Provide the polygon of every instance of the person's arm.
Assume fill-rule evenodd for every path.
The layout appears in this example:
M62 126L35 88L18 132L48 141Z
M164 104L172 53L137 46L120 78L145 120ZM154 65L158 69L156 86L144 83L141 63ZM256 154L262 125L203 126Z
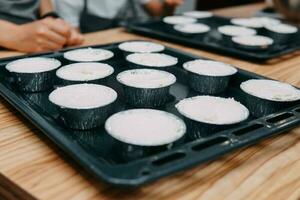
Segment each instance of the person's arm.
M43 51L56 50L62 48L66 43L68 38L70 34L69 30L65 27L58 25L51 19L40 20L35 22L22 25L17 25L0 19L0 45L7 48L25 52L38 52Z
M68 38L67 45L77 45L82 43L83 41L83 37L80 32L79 29L79 19L81 11L83 7L83 0L81 1L67 0L52 0L54 1L48 0L41 0L44 1L44 5L41 4L41 8L43 11L42 7L44 6L46 11L50 11L51 13L51 9L57 12L61 18L65 21L68 26L70 27L71 31L70 37Z
M40 0L40 7L39 12L40 16L43 16L47 14L48 13L54 12L54 7L52 1L53 0Z
M64 26L69 27L70 31L70 35L67 40L67 44L65 45L77 45L82 43L83 41L83 37L80 33L78 29L78 27L72 25L71 23L71 27L68 22L64 22ZM40 0L40 16L44 16L49 13L52 13L56 11L53 0ZM59 3L57 4L64 3L60 0L56 3Z
M59 16L73 27L78 28L79 28L80 24L80 16L84 6L84 1L82 0L54 0L55 10L59 15Z
M143 5L143 6L148 13L152 16L155 17L169 15L173 14L177 6L181 5L183 2L183 0L164 0L163 2L159 0L147 0ZM143 0L142 1L143 3Z
M7 48L11 48L14 44L13 39L14 41L15 34L17 30L17 25L14 24L3 20L0 20L0 46Z
M61 19L56 19L50 16L43 19L33 22L19 25L0 19L0 46L10 49L12 49L24 52L36 52L56 50L63 48L66 45L75 45L83 43L83 37L77 30L73 28L67 23ZM41 14L46 14L53 11L53 9L51 0L41 0L40 8Z
M77 36L71 35L79 33L72 33L72 29L61 19L46 18L34 22L21 25L17 25L0 19L0 46L10 49L12 49L24 52L36 52L56 50L63 48L64 45L69 44L77 44L82 43L83 39L81 35Z

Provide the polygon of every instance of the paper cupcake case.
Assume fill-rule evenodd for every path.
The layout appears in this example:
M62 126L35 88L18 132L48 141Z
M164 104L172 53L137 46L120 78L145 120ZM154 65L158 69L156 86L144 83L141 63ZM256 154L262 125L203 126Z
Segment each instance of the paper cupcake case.
M13 62L10 62L5 66L6 70L6 74L11 76L13 82L21 91L28 92L39 92L47 90L52 89L55 83L55 71L61 66L61 62L56 59L47 58L36 56L38 57L32 58L17 59Z
M139 154L140 149L133 146L126 150L119 150L118 142L110 138L104 127L105 119L114 113L129 109L138 108L125 102L124 89L121 84L117 82L116 75L129 68L123 54L118 48L119 43L103 45L96 45L95 48L102 48L112 50L115 56L110 64L114 67L115 73L111 76L107 86L114 89L118 94L118 99L111 105L112 109L90 110L74 112L68 109L58 108L47 102L48 96L53 88L40 92L23 92L10 81L14 79L5 69L6 64L17 59L27 57L23 56L8 58L0 60L1 71L0 94L5 99L41 130L41 134L46 135L59 147L79 164L97 180L104 181L117 186L137 187L183 170L218 158L223 155L255 143L264 139L286 131L300 125L300 103L296 101L292 104L261 117L251 114L247 120L229 127L222 127L222 130L213 130L209 128L210 132L199 139L185 137L172 145L162 148L146 150L145 153ZM200 93L194 90L189 86L187 73L182 67L183 63L200 58L180 51L166 47L164 53L178 58L179 64L175 67L177 82L169 88L168 94L173 96L163 105L156 108L157 109L172 113L183 119L174 106L184 98L200 95ZM253 73L238 69L238 72L231 79L226 90L219 94L223 97L232 97L246 106L244 100L246 96L239 87L242 82L251 79L261 79L266 78ZM63 59L63 53L68 50L64 50L54 53L38 54L33 56L51 57L60 60L63 65L67 64ZM194 126L186 123L188 132ZM83 129L89 129L82 131L77 129ZM247 109L252 110L250 105ZM129 150L134 149L134 153Z
M116 113L109 118L108 119L105 124L105 129L110 137L113 138L114 142L113 148L116 149L117 153L121 159L125 162L137 160L137 159L157 154L157 153L169 150L176 146L180 145L184 142L186 131L186 126L182 119L173 114L163 111L155 109L147 109L143 108L141 109L131 109L123 111ZM154 136L148 140L144 140L144 137L147 137L148 133L152 132L158 127L162 128L169 125L169 129L164 129L169 133L166 133L165 137L159 139L158 141L159 135ZM114 126L115 122L121 123L126 121L126 119L136 119L136 122L127 122L127 124ZM151 130L143 130L143 127L135 127L138 123L138 122L142 123L143 121L148 124L144 124ZM160 124L152 123L159 119L167 123ZM132 135L131 132L134 132L142 136L137 138ZM118 126L122 126L122 130L116 131L119 129ZM143 116L139 115L143 113Z
M94 62L87 62L83 63L80 63L62 66L61 68L56 71L56 76L57 84L61 86L68 85L84 83L92 83L102 85L106 85L110 76L114 73L114 71L113 67L107 64L100 63ZM98 73L99 74L94 75L93 77L85 76L84 77L84 73L91 73L96 69ZM70 77L66 77L67 73L68 73L72 72L72 68L75 69L75 73L73 70L73 75Z
M55 82L55 71L51 71L49 72L45 72L32 74L22 73L12 73L12 76L15 83L19 89L19 90L29 92L39 92L47 90L52 89Z
M149 108L153 108L162 106L166 104L170 98L169 91L170 87L166 87L153 89L137 88L124 85L123 84L124 91L124 95L128 104L133 105L131 106L137 107L144 108L142 107Z
M118 74L117 78L118 82L122 85L124 92L124 97L126 102L132 106L136 107L145 108L154 108L164 106L168 101L172 101L171 95L169 93L170 88L176 81L176 77L170 73L161 70L141 69L135 70L128 70L121 72L123 73ZM145 79L151 79L155 78L159 81L151 85L144 85ZM135 82L130 82L130 80L133 81Z
M300 103L300 100L292 102L280 102L272 101L264 99L251 95L245 93L244 99L243 101L245 105L250 111L252 115L256 117L260 117L274 113L286 108L294 106Z
M274 39L276 43L280 45L280 44L284 44L291 43L299 38L298 36L299 34L299 27L294 27L297 29L296 32L292 32L284 33L276 32L271 30L266 27L264 30L265 35ZM276 31L276 27L275 25L275 29Z
M129 55L133 53L160 53L164 51L165 49L165 47L163 45L156 43L148 41L148 42L143 41L139 40L137 40L133 41L120 43L119 47L118 45L119 50L123 53L125 59L128 55ZM147 46L145 47L143 49L143 46Z
M201 94L219 94L223 92L227 89L229 82L232 76L208 76L196 74L192 72L188 72L189 81L190 87Z

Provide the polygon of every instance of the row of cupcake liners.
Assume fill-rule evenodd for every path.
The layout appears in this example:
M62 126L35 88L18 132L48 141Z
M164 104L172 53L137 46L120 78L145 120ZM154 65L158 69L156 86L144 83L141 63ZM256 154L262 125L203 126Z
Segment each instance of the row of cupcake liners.
M82 112L78 111L78 114L72 117L71 114L67 114L73 110L67 109L62 109L62 113L63 113L68 116L67 119L62 118L63 121L71 127L77 129L82 129L79 127L85 127L86 125L86 129L91 128L95 125L95 127L99 121L100 121L104 121L105 118L110 115L109 114L107 110L107 114L102 117L101 118L101 113L106 113L106 111L99 109L98 111L91 109L93 110L89 110ZM161 94L156 91L149 91L139 90L135 91L134 92L135 88L130 88L126 94L129 94L127 99L133 98L133 102L135 107L143 107L143 103L145 107L149 107L153 106L154 107L159 105L153 105L151 101L147 98L147 102L142 100L146 98L139 98L142 97L155 97L154 99L154 103L157 102L162 104L168 100L160 97L164 97L165 92ZM80 117L85 113L86 116L90 116L90 114L95 112L100 113L98 118L100 118L98 122L96 119L88 119L83 122L80 121ZM200 129L203 131L196 131L196 135L200 132L205 132L206 129ZM209 127L208 126L207 131L212 131L208 129L210 129L217 128L215 127ZM194 95L190 95L190 96L194 96L198 94L192 94ZM146 105L145 103L150 103L150 105ZM38 98L37 100L44 99L42 98ZM163 88L161 89L165 90L168 88ZM151 95L154 93L158 94L156 95ZM202 124L203 127L205 127L205 124ZM194 124L190 122L191 126ZM77 116L79 117L77 120ZM203 82L206 82L206 78L205 81ZM271 108L274 107L273 105ZM91 126L89 125L94 124ZM200 137L201 135L197 136ZM141 93L143 94L138 94ZM37 95L32 95L35 96ZM159 101L162 100L164 101Z
M66 127L60 119L57 112L53 107L48 100L49 91L37 93L24 93L19 91L7 78L3 77L0 86L0 94L41 130L47 136L81 165L89 172L98 179L120 186L128 186L135 187L156 180L160 178L207 161L213 160L229 152L255 143L264 138L269 137L290 129L300 124L300 105L299 103L293 107L289 107L282 111L260 118L252 116L246 121L231 127L222 128L220 132L212 133L206 137L202 137L195 140L188 138L183 138L172 146L168 145L159 147L155 149L141 149L137 146L131 145L130 149L127 145L120 143L112 138L107 134L102 126L98 128L84 131L73 130ZM179 115L174 106L176 102L184 97L197 95L198 93L188 87L188 82L187 73L180 67L184 62L198 58L194 56L168 47L164 52L165 53L179 58L179 64L173 68L172 73L176 75L178 83L170 87L172 95L168 97L166 105L157 108ZM119 71L123 71L130 68L126 63L122 54L117 48L118 43L113 43L115 44L95 46L101 48L108 48L114 52L116 56L109 62L116 70L113 76L107 81L107 85L115 89L120 95L114 106L114 112L136 107L124 102L124 92L120 84L115 80L115 76ZM257 79L266 78L240 69L239 71L229 83L228 90L220 94L220 96L229 97L235 97L238 101L242 101L243 93L238 89L240 82L253 78ZM59 52L51 53L42 56L57 58L61 60L63 51ZM1 71L3 71L4 65L17 58L10 58L0 61ZM23 58L27 56L16 57Z
M231 37L225 36L217 31L217 27L225 25L232 25L229 18L218 16L214 16L198 22L209 25L211 29L208 33L192 34L188 34L179 32L174 30L173 26L166 24L160 20L150 20L145 22L139 23L133 23L126 26L127 30L128 31L144 35L155 38L169 41L200 49L209 50L215 52L237 57L239 58L257 62L264 62L270 59L279 57L292 52L296 51L300 49L300 43L298 42L300 38L299 31L295 36L294 40L289 40L281 41L277 38L275 34L271 34L266 32L266 30L258 30L258 34L263 36L267 36L274 39L274 43L267 48L247 47L236 44L232 42Z

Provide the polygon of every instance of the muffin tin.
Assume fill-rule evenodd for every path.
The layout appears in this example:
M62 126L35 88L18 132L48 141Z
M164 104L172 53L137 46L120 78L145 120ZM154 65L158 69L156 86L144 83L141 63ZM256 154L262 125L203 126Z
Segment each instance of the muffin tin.
M140 34L146 35L147 36L170 41L200 49L208 50L216 52L216 53L225 54L252 61L260 62L264 61L284 55L295 51L300 49L300 30L296 35L295 33L295 37L292 41L282 42L276 42L267 49L262 50L250 49L245 49L239 48L235 45L228 42L226 38L222 37L221 33L217 31L217 27L225 25L233 25L230 21L232 19L213 15L213 16L205 19L205 21L201 20L197 20L200 22L210 26L211 30L205 34L183 34L177 31L171 26L169 24L165 24L162 20L151 20L146 22L138 23L134 23L127 26L127 30ZM273 35L269 35L267 31L261 31L264 33L259 33L259 35L268 36L273 37ZM278 38L272 38L275 40Z
M9 62L21 58L39 56L55 58L61 61L63 65L67 64L63 57L63 53L68 50L63 50L58 52L52 52L27 56L21 56L10 58L0 60L1 79L0 88L0 95L16 108L36 126L43 132L40 133L47 136L67 154L80 164L85 170L91 174L97 179L119 186L136 187L174 173L218 158L223 155L233 151L256 143L263 139L276 135L300 125L300 102L281 111L261 118L256 118L251 115L246 121L222 131L200 139L192 140L186 137L179 143L173 146L169 149L162 149L152 152L148 155L133 159L128 160L123 158L120 153L120 149L116 147L111 137L106 133L103 125L95 129L81 131L67 128L62 122L59 117L57 108L50 103L48 99L48 94L53 90L33 93L22 93L12 82L12 78L5 69L5 65ZM180 114L176 111L175 104L184 98L199 95L195 91L191 90L188 85L187 74L182 67L183 63L192 60L198 59L198 57L171 48L167 48L162 52L178 58L179 64L172 69L172 73L177 76L177 82L171 86L167 105L157 108L180 116ZM116 81L116 76L119 72L130 69L124 57L124 54L118 48L119 43L112 44L92 46L107 49L113 51L115 56L106 62L114 67L115 73L107 80L107 85L117 91L119 97L114 107L115 113L122 110L135 108L125 103L124 93L121 85ZM259 79L266 78L253 73L238 69L238 72L232 77L227 90L218 96L225 97L234 97L237 101L244 102L244 94L239 87L240 83L249 79Z

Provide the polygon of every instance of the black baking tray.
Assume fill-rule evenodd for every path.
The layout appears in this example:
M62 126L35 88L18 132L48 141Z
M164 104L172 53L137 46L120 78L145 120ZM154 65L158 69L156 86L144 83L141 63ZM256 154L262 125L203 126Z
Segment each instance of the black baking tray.
M228 55L251 61L259 62L263 62L268 60L274 58L296 51L300 49L300 34L299 30L295 39L290 42L282 44L276 44L266 50L260 50L256 51L237 48L232 44L222 38L221 34L217 31L217 27L224 25L229 25L231 18L229 18L218 16L214 16L201 21L200 22L208 25L212 28L208 33L203 36L198 34L192 35L186 35L174 30L172 26L166 24L159 19L150 20L145 22L140 22L128 24L126 27L128 31L163 40L165 40L200 49L212 51L216 53ZM264 32L258 35L266 35Z
M174 173L200 164L209 161L214 160L223 155L238 149L251 145L271 136L278 134L293 128L300 124L300 102L295 106L274 114L261 118L256 118L250 117L246 122L227 130L213 134L212 136L192 141L187 139L182 143L169 150L160 152L133 160L129 161L121 159L117 151L113 146L113 142L104 129L103 126L89 131L76 131L66 128L58 118L56 108L51 105L48 100L48 95L50 91L39 93L22 93L17 90L15 86L11 83L11 79L6 71L4 66L9 62L18 58L36 56L40 56L57 58L64 62L62 58L62 53L67 50L49 53L15 57L0 60L1 77L0 88L0 95L4 98L36 126L59 147L82 166L97 179L119 186L136 187ZM167 105L161 109L178 115L174 108L174 104L185 97L197 95L198 94L188 88L186 81L186 74L181 67L182 63L199 57L195 56L170 48L166 48L165 53L178 57L179 61L179 65L174 68L173 72L177 77L178 81L175 85L171 87L170 93L172 97ZM116 71L109 81L109 85L117 91L119 95L118 105L116 107L116 111L132 108L123 102L122 91L114 76L119 72L128 68L123 55L117 48L118 43L113 44L92 46L112 50L115 54L115 58L108 62L114 67ZM233 97L238 100L241 100L243 96L239 88L239 84L243 81L254 78L259 79L264 77L239 69L238 73L234 76L227 91L220 96L229 97Z

